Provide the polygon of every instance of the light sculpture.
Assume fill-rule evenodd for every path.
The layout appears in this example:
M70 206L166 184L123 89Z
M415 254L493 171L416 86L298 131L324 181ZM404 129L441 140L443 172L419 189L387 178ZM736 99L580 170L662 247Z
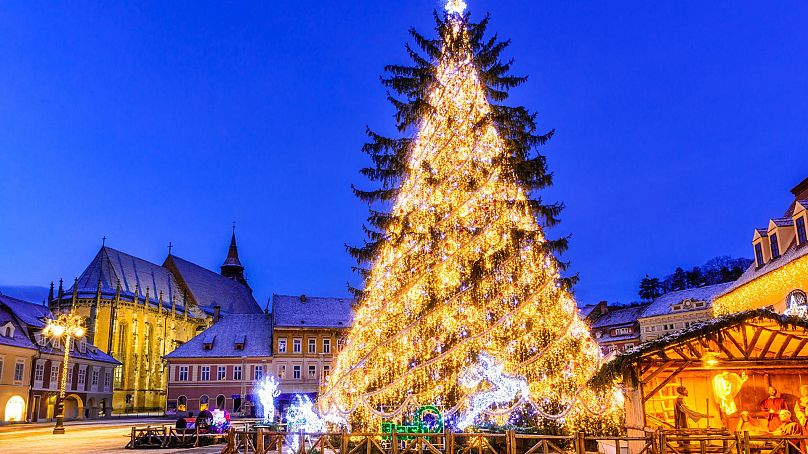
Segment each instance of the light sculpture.
M274 399L280 395L279 383L273 375L262 379L258 384L256 391L258 395L260 404L261 404L263 417L261 422L268 424L274 420L275 410Z

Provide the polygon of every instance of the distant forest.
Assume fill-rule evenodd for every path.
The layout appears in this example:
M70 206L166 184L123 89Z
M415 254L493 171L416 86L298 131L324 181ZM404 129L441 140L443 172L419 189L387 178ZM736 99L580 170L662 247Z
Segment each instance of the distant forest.
M737 279L751 264L752 260L745 258L734 258L727 256L720 256L707 261L704 265L693 267L689 272L680 267L676 268L673 273L661 279L647 275L641 280L638 294L643 301L650 301L668 292L682 290L733 281Z

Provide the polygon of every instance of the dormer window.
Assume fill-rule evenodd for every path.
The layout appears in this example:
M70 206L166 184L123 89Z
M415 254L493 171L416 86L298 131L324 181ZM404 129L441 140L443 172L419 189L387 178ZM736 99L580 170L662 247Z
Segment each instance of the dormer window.
M246 335L245 337L236 340L234 344L234 349L238 351L243 351L245 346L246 339Z
M206 337L203 341L203 349L207 351L208 351L212 350L213 344L214 344L215 336L209 336L211 337Z
M10 321L2 325L0 325L0 334L5 337L9 338L13 338L14 336L15 329L12 323Z
M799 245L804 245L808 240L806 236L806 229L805 216L802 216L796 219L796 231Z
M765 262L764 263L762 244L763 243L759 242L754 245L755 256L756 262L756 266L759 267L763 266Z
M770 240L772 255L772 259L776 259L776 258L780 257L780 253L778 241L778 237L777 233L772 233L770 236Z

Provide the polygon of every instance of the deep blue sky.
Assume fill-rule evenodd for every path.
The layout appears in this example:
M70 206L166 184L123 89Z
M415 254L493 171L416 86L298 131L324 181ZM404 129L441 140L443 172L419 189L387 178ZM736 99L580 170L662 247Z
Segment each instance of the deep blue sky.
M107 235L109 245L162 264L170 240L177 255L217 270L225 255L232 221L236 220L241 257L259 302L275 293L345 295L351 264L342 243L359 241L366 208L350 194L350 184L363 182L357 170L368 162L360 150L365 124L383 132L392 130L392 112L378 79L384 64L404 62L408 26L430 32L432 10L442 6L438 0L415 1L285 2L0 2L0 284L45 284L62 276L69 280L83 270ZM475 19L488 10L492 15L491 30L513 41L508 55L516 59L515 71L531 77L512 99L540 113L540 127L558 132L544 149L557 181L545 198L566 203L562 224L551 235L573 234L567 258L581 278L577 296L585 302L634 299L638 280L646 273L665 274L678 265L695 266L716 255L751 256L751 231L786 210L790 188L808 175L808 2L606 2L467 0Z

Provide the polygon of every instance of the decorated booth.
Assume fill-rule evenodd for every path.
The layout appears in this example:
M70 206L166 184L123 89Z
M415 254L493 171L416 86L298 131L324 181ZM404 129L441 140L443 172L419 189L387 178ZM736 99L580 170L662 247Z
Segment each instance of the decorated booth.
M604 367L596 379L602 383L621 382L625 393L626 424L630 435L651 429L720 429L766 435L778 435L797 430L808 430L805 411L808 404L808 319L778 314L768 309L758 309L720 317L626 351ZM788 410L789 416L780 411Z

